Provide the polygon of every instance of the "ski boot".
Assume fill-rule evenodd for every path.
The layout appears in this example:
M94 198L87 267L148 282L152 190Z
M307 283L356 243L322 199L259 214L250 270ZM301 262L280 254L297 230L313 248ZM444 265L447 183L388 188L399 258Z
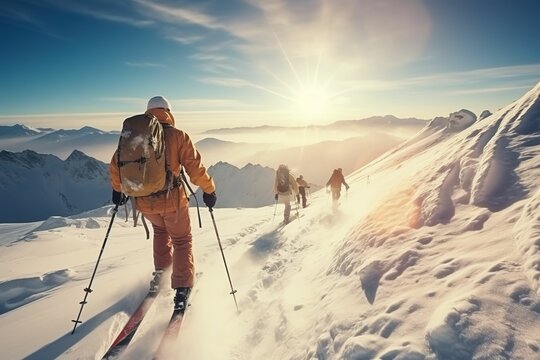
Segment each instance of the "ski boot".
M191 287L181 287L176 289L176 293L174 299L174 311L184 311L187 306L188 299L191 291Z
M149 292L152 293L157 293L159 290L159 288L162 276L164 272L165 271L161 269L157 269L151 274L155 277L150 281L150 285Z

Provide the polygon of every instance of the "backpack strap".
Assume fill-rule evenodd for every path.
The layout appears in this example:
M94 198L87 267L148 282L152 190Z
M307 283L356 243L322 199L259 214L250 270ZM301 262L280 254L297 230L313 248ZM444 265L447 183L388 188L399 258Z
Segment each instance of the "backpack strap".
M146 237L147 241L149 238L149 231L148 226L145 220L144 216L141 212L137 210L135 198L133 197L129 197L132 207L132 215L134 226L135 228L137 225L139 214L140 214L144 229L145 229ZM127 220L127 202L126 204L126 222Z
M141 213L141 218L146 234L146 238L148 241L149 237L149 231L148 226L145 219L144 214Z

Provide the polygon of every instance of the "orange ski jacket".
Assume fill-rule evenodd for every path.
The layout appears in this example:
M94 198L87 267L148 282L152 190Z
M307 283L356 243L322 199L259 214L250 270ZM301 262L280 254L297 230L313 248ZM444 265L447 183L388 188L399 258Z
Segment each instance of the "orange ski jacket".
M345 181L343 174L338 170L334 170L333 173L328 181L326 185L327 187L329 186L332 188L341 188L342 184L346 186L347 190L349 188L348 184Z

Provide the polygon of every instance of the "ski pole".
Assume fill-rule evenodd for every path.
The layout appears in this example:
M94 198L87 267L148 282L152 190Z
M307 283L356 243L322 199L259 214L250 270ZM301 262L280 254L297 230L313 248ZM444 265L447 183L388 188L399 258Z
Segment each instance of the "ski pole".
M240 311L239 310L235 294L238 291L234 289L229 271L224 253L222 245L220 239L217 227L213 213L213 209L209 206L209 210L212 220L216 235L221 253L226 271L231 290L230 294L233 296L237 311L238 312Z
M87 298L89 294L93 291L91 288L98 266L106 244L108 239L109 234L116 215L118 211L119 203L114 207L112 215L101 249L89 283L88 287L84 288L85 295L83 300L80 303L81 306L76 320L71 321L75 323L71 334L73 335L75 331L78 324L83 322L79 320L82 313L84 305L87 303Z
M275 218L277 207L278 200L276 198L275 203L275 205L273 217L272 222L273 223Z

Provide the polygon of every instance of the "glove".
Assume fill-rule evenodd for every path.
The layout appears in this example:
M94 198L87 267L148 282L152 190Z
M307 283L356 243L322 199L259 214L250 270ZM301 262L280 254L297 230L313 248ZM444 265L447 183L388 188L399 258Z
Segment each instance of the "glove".
M217 196L215 192L211 192L213 193L203 193L203 200L207 207L209 208L213 208L217 200Z
M129 197L126 197L124 193L118 192L113 189L112 194L112 201L114 204L119 206L124 204L127 202L128 198Z
M300 195L296 195L296 198L297 202L300 202Z
M276 202L278 199L278 194L276 193L274 199L275 197Z

